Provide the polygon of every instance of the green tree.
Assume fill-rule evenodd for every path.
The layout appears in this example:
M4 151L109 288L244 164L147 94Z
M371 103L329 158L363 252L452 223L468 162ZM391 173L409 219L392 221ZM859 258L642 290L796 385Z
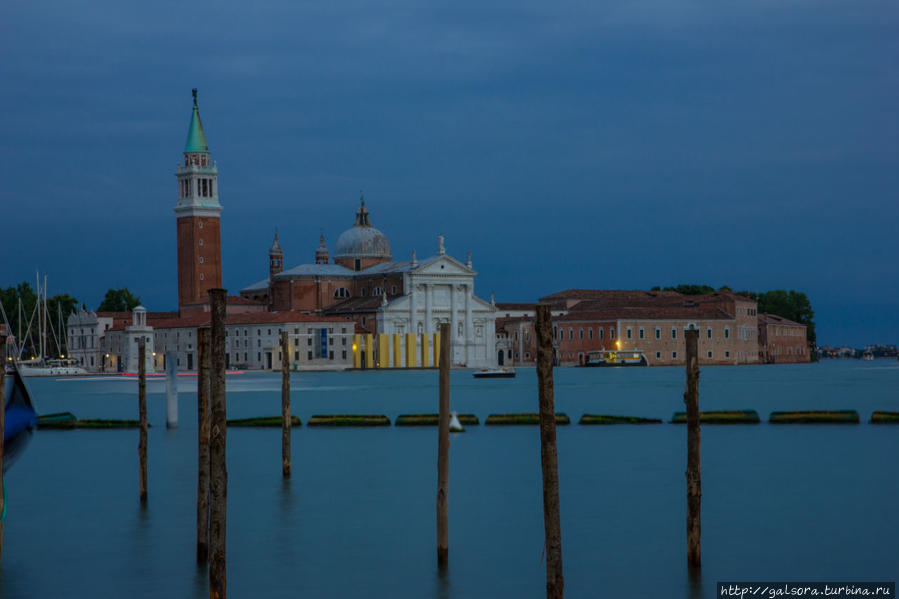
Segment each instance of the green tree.
M109 289L106 293L104 299L96 311L113 312L130 312L140 304L140 298L133 295L128 288L123 288L119 289Z
M814 314L810 301L805 293L792 290L788 291L782 290L772 290L757 295L758 311L773 314L789 319L807 326L807 339L813 345L816 341Z
M699 284L679 284L681 285L664 287L663 291L674 291L686 295L701 295L714 293L715 289L711 286Z
M28 282L23 282L16 286L0 289L0 300L9 323L12 334L19 335L19 299L22 303L21 320L22 339L18 342L25 355L37 354L37 349L40 345L37 315L35 309L39 301L37 294ZM78 300L67 294L59 294L47 299L47 322L50 329L47 334L48 346L45 350L47 355L58 357L63 352L66 321L69 315L77 310ZM60 324L60 314L63 320ZM31 327L29 332L29 322Z

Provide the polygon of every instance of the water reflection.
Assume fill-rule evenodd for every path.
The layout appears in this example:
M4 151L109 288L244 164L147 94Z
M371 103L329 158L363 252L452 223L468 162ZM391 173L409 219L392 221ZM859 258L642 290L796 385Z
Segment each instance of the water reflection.
M690 599L703 599L704 595L702 585L702 572L700 568L688 568L688 580L687 591L688 589L687 598Z
M435 583L435 590L434 595L435 599L450 599L452 596L451 589L450 574L448 566L446 569L437 568L436 575L434 579Z

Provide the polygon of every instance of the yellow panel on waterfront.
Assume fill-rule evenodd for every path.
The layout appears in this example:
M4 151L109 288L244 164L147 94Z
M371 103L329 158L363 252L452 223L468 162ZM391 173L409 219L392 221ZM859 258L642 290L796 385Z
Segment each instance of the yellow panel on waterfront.
M421 367L426 368L429 364L429 338L428 334L424 333L419 335L421 344L420 350L421 362Z
M353 362L354 368L358 369L362 367L362 362L361 358L362 354L361 335L356 333L353 337L353 343L352 347L353 353Z
M406 368L414 368L417 366L416 361L416 336L412 333L406 333L406 350L405 354L406 358Z
M374 350L373 335L369 333L365 335L365 368L373 368L374 364Z
M379 368L387 368L390 366L389 359L389 335L381 333L377 335L378 339L378 351L377 364Z
M392 364L394 368L398 368L402 367L402 354L401 356L402 348L402 336L399 334L393 334L393 359Z
M433 335L433 356L434 358L433 363L435 367L438 367L440 363L439 361L440 353L440 340L441 336L439 332L435 332Z

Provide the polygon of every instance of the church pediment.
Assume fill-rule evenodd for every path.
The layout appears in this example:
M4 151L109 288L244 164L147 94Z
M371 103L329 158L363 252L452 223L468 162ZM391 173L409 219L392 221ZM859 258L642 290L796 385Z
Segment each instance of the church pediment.
M450 276L454 275L471 276L478 274L474 270L467 267L462 263L448 255L439 255L433 257L421 264L411 272L418 275L439 275Z

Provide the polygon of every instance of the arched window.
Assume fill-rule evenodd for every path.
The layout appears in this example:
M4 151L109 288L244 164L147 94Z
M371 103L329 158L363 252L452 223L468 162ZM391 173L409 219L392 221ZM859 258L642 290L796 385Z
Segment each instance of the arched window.
M367 288L362 288L361 292L361 296L363 297L367 296Z
M334 293L334 298L349 298L350 294L348 289L344 287L339 287L341 288L336 289Z
M372 295L375 296L380 296L384 294L384 289L381 287L375 287L372 291Z

